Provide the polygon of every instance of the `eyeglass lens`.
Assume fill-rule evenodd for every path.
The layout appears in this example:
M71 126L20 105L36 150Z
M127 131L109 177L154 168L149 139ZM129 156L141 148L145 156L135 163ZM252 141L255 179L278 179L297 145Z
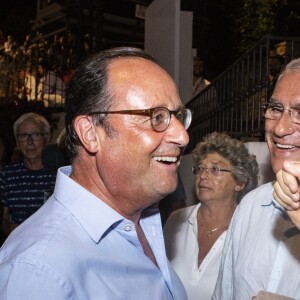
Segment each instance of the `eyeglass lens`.
M232 171L225 169L219 168L221 167L215 166L211 167L197 166L198 167L193 167L193 169L192 170L195 175L201 174L205 171L209 174L216 176L220 175L223 172L232 172Z
M152 115L151 122L152 125L155 130L160 131L164 131L169 126L170 120L170 114L168 110L163 108L159 108L154 110Z
M17 136L18 140L24 142L22 141L27 141L29 137L30 138L34 141L38 141L41 140L41 139L44 134L42 133L30 133L32 134L26 133L22 133L24 134L18 134Z
M157 131L162 131L166 130L169 125L171 117L171 112L166 108L158 108L153 111L151 121L153 128ZM175 116L179 121L185 128L186 129L188 128L191 122L191 114L190 110L183 108L185 109L180 109L178 112L174 113Z
M271 103L269 103L264 106L265 111L265 118L274 120L278 120L281 118L284 111L288 111L290 118L293 123L300 124L300 109L294 108L292 107L288 109L285 109L282 105Z

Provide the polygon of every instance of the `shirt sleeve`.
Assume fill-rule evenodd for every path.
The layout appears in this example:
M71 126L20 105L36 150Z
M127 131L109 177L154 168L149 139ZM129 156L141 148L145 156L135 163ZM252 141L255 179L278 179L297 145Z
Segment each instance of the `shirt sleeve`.
M66 281L49 267L45 266L35 266L25 263L12 263L14 264L9 264L4 267L0 268L0 299L7 300L31 299L32 300L64 300L75 299L75 298L69 285Z

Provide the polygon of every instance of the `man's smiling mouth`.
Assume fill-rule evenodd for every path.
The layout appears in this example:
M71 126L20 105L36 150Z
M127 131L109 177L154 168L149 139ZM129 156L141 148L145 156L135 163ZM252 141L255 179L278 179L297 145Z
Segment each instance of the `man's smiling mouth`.
M294 149L299 148L299 147L291 145L287 145L276 143L275 142L276 147L282 149Z
M178 157L166 156L161 156L157 157L153 157L154 159L155 160L159 162L166 163L176 163L178 161Z

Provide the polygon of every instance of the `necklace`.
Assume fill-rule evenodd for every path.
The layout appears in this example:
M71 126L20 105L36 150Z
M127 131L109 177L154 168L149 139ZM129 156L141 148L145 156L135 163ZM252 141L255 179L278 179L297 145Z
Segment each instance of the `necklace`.
M207 237L211 238L213 236L214 232L215 232L224 227L227 227L228 226L228 222L226 222L217 227L212 229L205 229ZM206 223L204 222L206 228L208 227Z
M214 233L222 228L228 227L230 220L223 223L219 226L211 229L209 229L204 217L202 216L201 215L200 209L199 208L198 213L201 217L199 218L202 218L202 222L204 226L201 228L203 228L205 233L208 238L212 238L214 235Z
M212 237L213 233L218 230L222 228L224 226L222 225L220 226L210 230L206 230L207 234L208 237Z

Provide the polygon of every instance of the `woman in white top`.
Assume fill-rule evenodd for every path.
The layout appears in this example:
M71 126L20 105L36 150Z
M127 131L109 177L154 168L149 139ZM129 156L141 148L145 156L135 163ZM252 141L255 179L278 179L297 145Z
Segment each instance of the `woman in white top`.
M205 137L203 142L198 143L193 151L195 182L195 192L200 203L196 205L177 210L171 214L166 223L164 229L166 248L168 257L186 289L189 300L205 300L211 299L216 282L221 258L221 254L228 226L237 204L245 194L257 186L258 178L258 167L255 156L250 154L242 142L231 138L227 134L214 132Z

